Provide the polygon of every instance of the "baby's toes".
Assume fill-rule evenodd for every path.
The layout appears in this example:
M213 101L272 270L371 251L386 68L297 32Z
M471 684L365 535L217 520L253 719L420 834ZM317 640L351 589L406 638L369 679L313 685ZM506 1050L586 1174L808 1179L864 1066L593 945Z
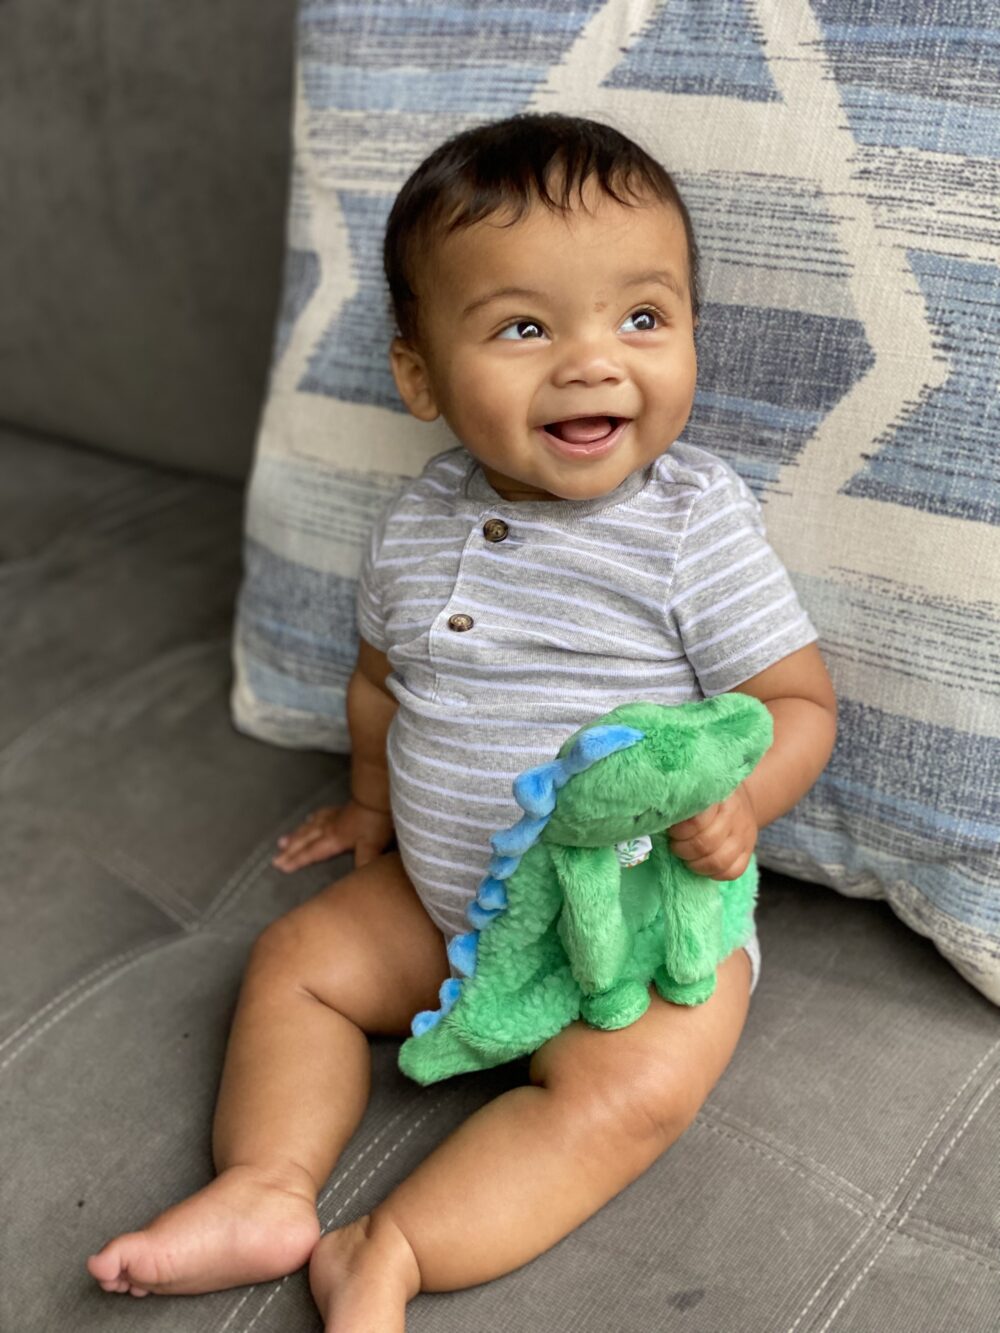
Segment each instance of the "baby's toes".
M114 1293L120 1293L125 1292L130 1288L127 1279L121 1278L112 1280L98 1280L101 1287L105 1292Z
M151 1289L161 1279L145 1232L127 1233L115 1239L87 1261L87 1269L105 1291L138 1295L147 1295Z
M149 1289L135 1286L126 1276L112 1281L99 1281L99 1285L105 1292L119 1294L127 1293L134 1296L141 1297L149 1294Z
M108 1243L102 1250L87 1258L86 1265L89 1272L105 1290L123 1290L123 1269L118 1250L118 1240Z

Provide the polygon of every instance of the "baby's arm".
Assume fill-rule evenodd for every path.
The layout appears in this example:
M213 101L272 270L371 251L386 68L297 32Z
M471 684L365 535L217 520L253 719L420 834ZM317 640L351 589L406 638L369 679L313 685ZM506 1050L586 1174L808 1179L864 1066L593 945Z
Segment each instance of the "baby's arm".
M812 786L830 758L836 736L836 700L830 679L816 643L794 652L734 689L763 701L771 713L774 726L773 744L754 771L728 799L670 829L672 850L699 873L718 880L733 880L743 873L750 859L760 830L791 809Z
M387 732L399 703L384 684L392 669L385 655L361 638L357 663L347 689L347 712L352 749L350 802L344 807L325 807L312 813L295 831L279 840L279 851L271 863L286 873L355 848L355 865L359 868L379 856L392 838L393 823L390 809L387 761Z
M386 655L362 638L359 643L358 660L348 688L347 712L352 743L351 793L353 800L365 808L390 815L389 784L387 764L387 735L399 703L384 684L393 670Z

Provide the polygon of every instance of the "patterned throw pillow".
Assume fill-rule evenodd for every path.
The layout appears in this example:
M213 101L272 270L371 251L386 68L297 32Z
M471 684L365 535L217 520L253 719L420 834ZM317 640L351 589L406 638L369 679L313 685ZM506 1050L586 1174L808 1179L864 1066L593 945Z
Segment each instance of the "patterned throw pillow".
M234 717L242 731L282 744L346 751L345 688L356 654L354 595L362 545L378 510L434 454L455 444L442 426L424 427L402 412L386 364L390 325L379 266L381 230L395 191L428 149L459 128L523 110L556 110L604 119L643 143L676 175L691 210L705 260L699 394L686 438L729 459L761 498L770 534L817 628L842 704L835 758L811 795L762 836L761 863L860 897L885 897L902 920L935 942L966 978L1000 1004L1000 268L1000 0L971 0L962 6L863 0L549 0L402 4L304 0L300 17L295 155L284 300L247 510L246 567L235 641Z

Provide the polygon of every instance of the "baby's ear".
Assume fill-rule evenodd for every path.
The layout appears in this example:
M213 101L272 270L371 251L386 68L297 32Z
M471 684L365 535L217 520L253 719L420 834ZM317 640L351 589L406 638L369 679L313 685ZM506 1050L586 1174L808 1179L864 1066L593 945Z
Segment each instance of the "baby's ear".
M399 394L410 413L420 420L433 421L440 415L424 358L413 344L401 337L396 337L390 347L390 365Z

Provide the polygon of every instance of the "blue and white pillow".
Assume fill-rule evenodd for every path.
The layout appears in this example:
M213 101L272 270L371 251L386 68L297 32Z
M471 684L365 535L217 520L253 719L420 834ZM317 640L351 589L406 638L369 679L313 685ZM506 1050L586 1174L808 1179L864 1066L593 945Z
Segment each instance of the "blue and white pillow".
M801 0L765 6L742 0L502 0L495 3L303 0L299 30L297 118L284 300L247 510L246 565L235 642L234 718L241 730L281 744L346 751L345 688L356 654L354 598L362 544L378 510L429 457L454 443L443 426L422 426L401 411L384 351L391 333L380 269L381 228L397 188L432 145L469 124L524 110L557 110L607 120L644 144L677 176L692 213L705 261L700 389L687 438L728 458L762 499L769 531L819 632L841 701L840 743L815 791L762 836L761 863L860 897L885 897L904 922L931 938L967 979L1000 1004L1000 373L1000 0L918 6L895 0Z

